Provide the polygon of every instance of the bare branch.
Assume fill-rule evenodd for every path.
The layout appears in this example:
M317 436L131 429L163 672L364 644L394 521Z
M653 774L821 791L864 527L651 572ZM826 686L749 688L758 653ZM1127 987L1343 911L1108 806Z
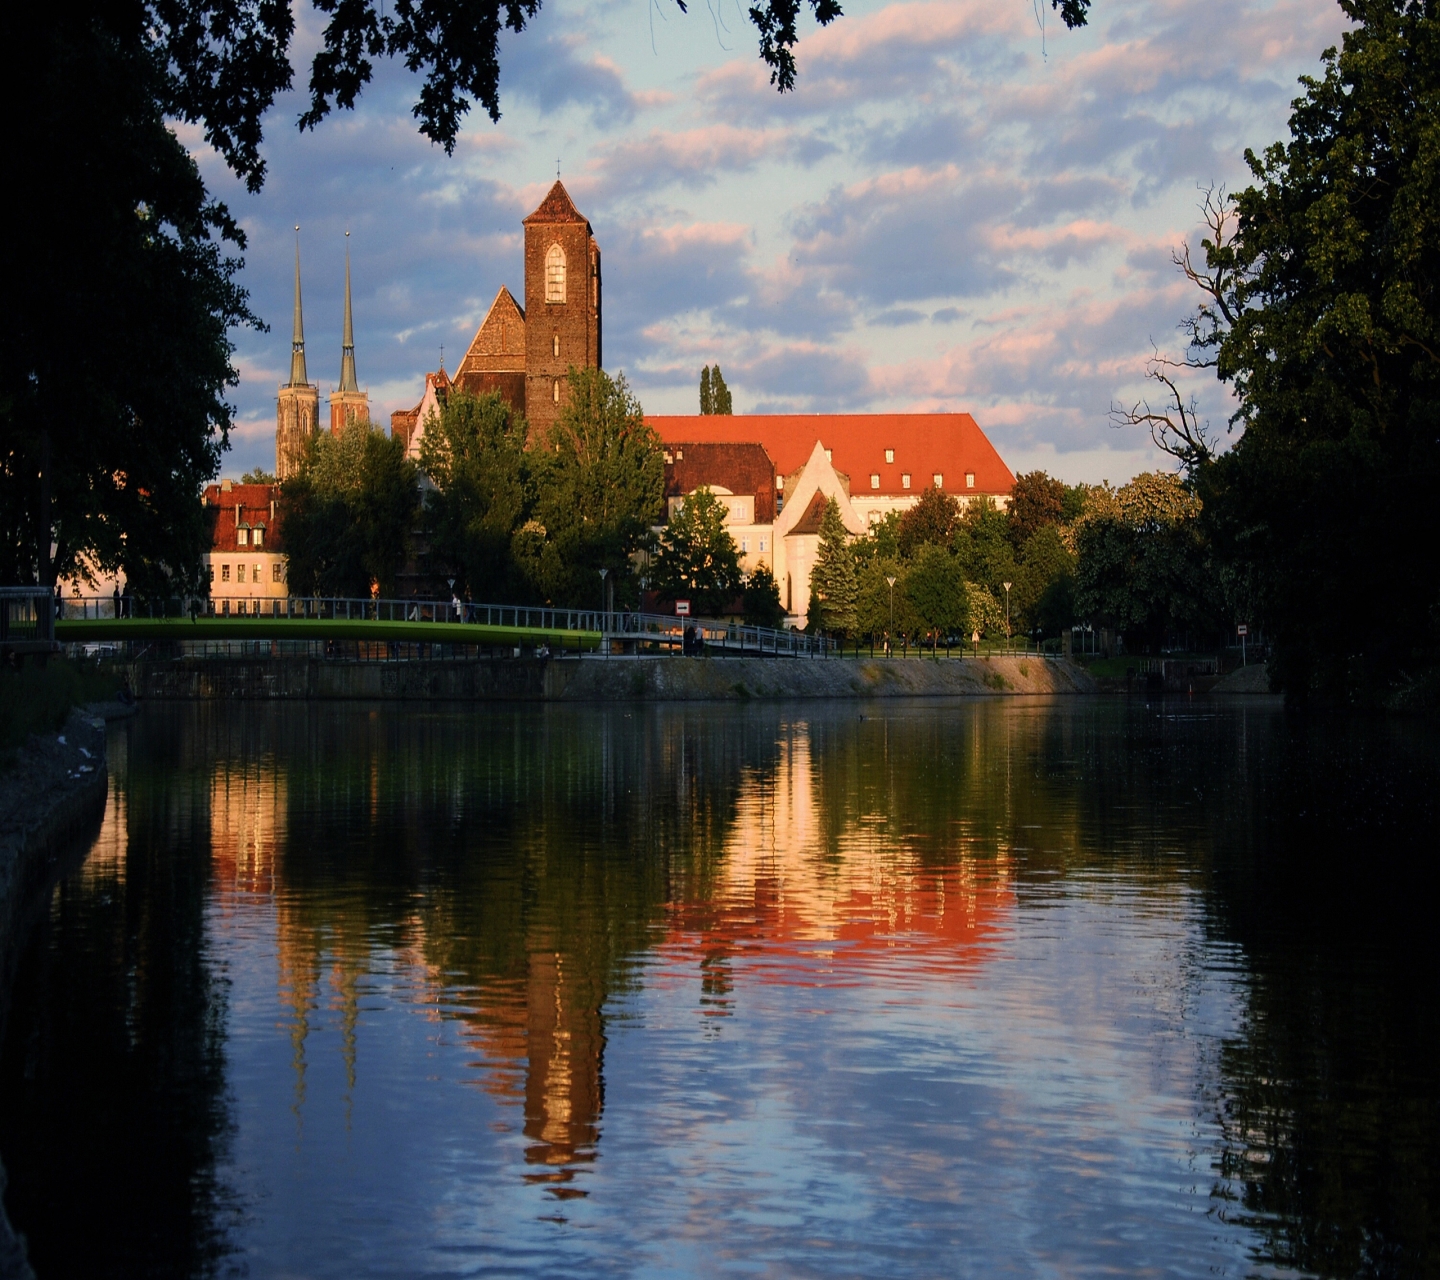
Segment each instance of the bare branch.
M1152 345L1153 354L1147 365L1146 376L1164 390L1164 403L1156 408L1144 397L1129 407L1113 404L1108 416L1115 427L1145 427L1157 449L1177 460L1192 475L1215 456L1215 438L1207 420L1202 422L1198 415L1195 397L1185 398L1172 371L1205 366L1185 361L1176 361L1160 354Z

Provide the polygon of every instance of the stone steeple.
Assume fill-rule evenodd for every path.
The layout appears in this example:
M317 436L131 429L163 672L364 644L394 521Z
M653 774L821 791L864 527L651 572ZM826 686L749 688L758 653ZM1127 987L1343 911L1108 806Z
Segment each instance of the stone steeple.
M350 261L347 230L345 293L341 376L338 388L330 397L331 431L337 434L347 423L355 421L369 422L368 395L359 389L355 367Z
M297 473L301 466L310 440L316 432L318 423L318 387L308 383L304 346L299 247L299 228L297 224L296 235L292 348L289 380L280 386L277 401L276 452L276 477L282 481Z

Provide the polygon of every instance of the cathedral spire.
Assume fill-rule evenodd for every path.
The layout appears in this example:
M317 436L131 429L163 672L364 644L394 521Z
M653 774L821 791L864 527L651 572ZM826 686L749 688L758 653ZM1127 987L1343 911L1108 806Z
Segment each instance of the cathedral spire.
M347 229L345 298L344 321L342 345L342 365L341 376L338 391L343 392L359 392L355 366L351 293L350 260L348 242L350 233Z
M299 228L298 223L295 228L296 236L295 254L294 309L292 344L292 360L288 386L302 386L308 383L304 347L303 323L300 270Z

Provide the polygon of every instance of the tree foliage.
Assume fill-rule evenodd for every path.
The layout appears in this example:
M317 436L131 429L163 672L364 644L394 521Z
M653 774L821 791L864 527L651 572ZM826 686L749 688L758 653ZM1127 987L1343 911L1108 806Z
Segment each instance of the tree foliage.
M525 449L528 426L498 392L477 396L453 389L438 414L432 414L424 424L419 464L434 486L425 500L426 525L433 557L456 578L456 591L479 600L511 600L525 597L528 586L516 571L512 545L516 535L529 516L532 504L529 461Z
M819 531L817 555L811 574L809 620L812 627L837 636L847 636L855 632L857 624L857 600L858 588L855 556L836 501L833 497L827 500Z
M915 623L921 631L935 638L962 634L970 623L968 593L963 570L955 555L943 546L925 544L919 550L904 577L903 590Z
M361 422L351 422L337 435L322 433L312 441L299 473L283 483L279 501L286 547L290 590L297 595L368 596L375 584L382 595L393 595L396 575L405 558L418 507L416 468L405 456L403 442Z
M949 546L961 519L960 507L955 498L938 488L927 486L921 492L915 504L900 515L895 533L898 552L905 557L913 556L924 545Z
M1007 511L1009 535L1013 545L1019 550L1039 529L1056 526L1065 518L1066 487L1063 482L1050 476L1041 469L1016 476Z
M743 621L748 625L779 629L784 624L785 612L781 602L778 585L769 567L761 564L746 578L742 592Z
M660 534L658 551L650 576L650 585L670 598L690 596L693 612L702 616L719 616L740 588L740 570L737 546L725 525L728 508L704 485L688 495Z
M699 390L700 415L733 415L732 397L717 362L713 369L707 365L701 370Z
M599 600L599 569L604 568L623 584L618 600L635 590L630 560L647 539L663 508L663 451L658 437L645 421L643 410L622 375L614 378L602 370L570 368L569 396L560 414L533 451L532 466L537 497L533 522L515 542L522 568L537 585L543 597L557 604L588 606Z

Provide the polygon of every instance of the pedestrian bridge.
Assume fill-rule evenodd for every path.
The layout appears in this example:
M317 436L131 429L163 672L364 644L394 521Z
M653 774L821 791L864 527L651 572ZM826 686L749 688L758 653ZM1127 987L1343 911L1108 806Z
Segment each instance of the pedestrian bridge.
M399 656L398 645L437 645L514 652L547 651L551 656L696 650L778 656L822 656L833 650L833 642L794 631L663 615L408 599L286 598L143 600L113 597L73 597L58 602L54 631L56 642L92 653L135 642L183 644L185 653L224 653L234 641L247 645L246 652L295 652L294 642L319 645L324 655L379 658Z

